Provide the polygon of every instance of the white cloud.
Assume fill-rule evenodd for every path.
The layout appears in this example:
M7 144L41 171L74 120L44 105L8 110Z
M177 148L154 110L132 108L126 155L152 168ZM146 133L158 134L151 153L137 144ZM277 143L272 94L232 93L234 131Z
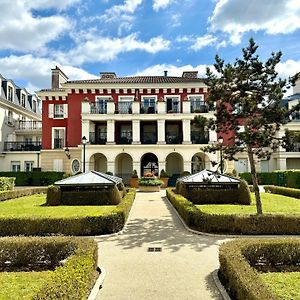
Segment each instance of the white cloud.
M192 50L196 51L200 50L205 47L208 46L216 44L217 38L209 34L206 34L206 35L198 37L196 39L194 43L191 47Z
M22 0L18 0L14 1L12 10L12 4L10 0L2 0L1 7L0 41L1 39L0 49L11 49L19 51L36 51L41 49L49 42L56 39L64 32L71 27L70 21L67 18L57 15L45 17L34 17L31 12L29 6L28 8Z
M164 9L170 5L170 4L174 2L174 0L153 0L153 8L155 11L159 11L160 9Z
M154 54L158 52L168 50L170 45L170 41L164 40L161 36L153 37L149 41L145 42L138 39L137 34L133 33L123 38L115 38L99 36L95 35L91 35L86 39L81 41L76 47L72 49L68 52L59 52L52 54L57 57L59 61L64 62L68 62L73 65L80 65L87 62L103 62L110 61L116 58L119 54L138 50Z
M293 32L300 28L300 5L298 0L278 0L274 1L266 0L254 0L250 1L230 0L218 0L213 13L210 19L210 29L212 32L221 31L227 33L232 44L236 44L240 43L242 35L248 31L256 31L260 30L264 31L268 34L276 34L280 33L285 34Z
M56 65L60 66L64 73L71 79L83 79L96 78L98 77L87 72L82 69L73 66L67 65L62 65L55 61L48 58L39 58L28 54L29 55L17 56L13 55L6 57L0 58L1 74L6 78L10 78L14 80L20 79L21 80L26 80L28 83L26 87L28 91L33 92L42 88L49 88L51 85L51 69L55 67Z
M61 10L65 9L81 1L82 0L58 0L60 1L54 0L23 0L23 1L25 4L25 6L35 9L47 9L51 8Z

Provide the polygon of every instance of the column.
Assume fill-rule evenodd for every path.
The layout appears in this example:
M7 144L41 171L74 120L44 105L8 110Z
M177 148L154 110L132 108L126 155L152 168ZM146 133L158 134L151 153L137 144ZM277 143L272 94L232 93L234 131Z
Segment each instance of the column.
M217 136L217 135L216 131L212 130L209 130L209 142L217 142L218 141Z
M187 171L191 173L191 161L184 161L184 171Z
M182 122L183 139L183 144L189 144L193 143L191 141L191 123L189 119L183 119Z
M113 120L108 120L107 123L107 140L106 144L115 144L115 121Z
M140 120L132 120L132 138L133 136L132 144L141 144L140 139Z
M164 101L158 101L157 104L157 113L160 114L165 114L166 112L166 102Z
M135 114L139 114L140 112L140 108L141 102L135 101L133 101L132 104L132 113Z
M163 120L158 119L160 120L157 120L158 139L157 144L166 144L165 137L165 122L164 118Z
M166 171L166 161L159 161L159 175L161 171L162 170Z
M182 101L182 112L185 113L189 114L191 111L191 103L189 99L184 99L186 100Z
M138 161L133 161L133 170L136 170L139 178L141 177L141 171L140 162Z
M88 142L90 142L90 121L88 120L82 120L82 134L81 139L84 135L86 137Z
M115 112L115 104L113 99L109 100L107 102L107 114L114 114Z
M89 100L90 99L86 98L82 101L81 106L81 113L84 114L89 114L90 112L90 105Z
M277 161L277 169L282 171L286 170L286 158L278 158Z
M113 161L107 161L107 171L112 172L113 174L117 173L115 171L115 162Z

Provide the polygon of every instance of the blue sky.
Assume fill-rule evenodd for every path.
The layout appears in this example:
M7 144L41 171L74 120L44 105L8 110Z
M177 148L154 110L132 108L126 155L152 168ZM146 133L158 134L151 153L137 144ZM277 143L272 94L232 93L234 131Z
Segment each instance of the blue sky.
M100 71L115 71L118 76L139 75L162 75L164 70L168 70L170 75L181 76L183 70L199 70L199 77L204 75L206 66L212 66L214 57L217 53L228 62L232 62L234 58L241 55L241 48L246 46L249 38L253 37L259 45L259 53L262 59L267 58L271 52L281 50L283 54L282 62L278 67L278 72L283 78L300 71L300 0L294 0L172 0L15 0L13 6L11 0L0 0L2 15L2 23L0 27L0 72L4 77L13 79L16 83L27 88L31 92L38 89L50 87L50 69L58 65L72 79L97 78Z

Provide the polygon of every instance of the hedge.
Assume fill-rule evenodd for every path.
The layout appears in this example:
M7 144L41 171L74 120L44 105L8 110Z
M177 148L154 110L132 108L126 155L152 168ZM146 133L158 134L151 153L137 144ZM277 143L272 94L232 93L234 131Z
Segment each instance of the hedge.
M47 193L48 188L46 187L36 187L34 188L29 188L19 189L8 191L6 191L0 192L0 201L4 201L6 200L13 199L25 196L42 193Z
M275 234L282 235L287 234L296 235L300 235L300 216L273 215L269 214L257 215L237 215L235 214L229 215L207 214L199 209L190 201L179 194L177 194L170 188L166 189L167 197L189 227L199 231L215 233L256 235L263 234Z
M238 240L229 242L221 245L219 250L220 270L219 274L222 281L230 295L233 299L242 300L256 300L267 299L274 300L278 298L261 279L258 272L255 268L256 265L261 265L262 261L268 267L279 265L283 266L286 265L296 265L300 259L300 241L293 239L252 239L250 240Z
M50 237L46 238L36 237L10 237L8 238L0 238L0 267L5 268L11 267L13 272L15 268L26 268L33 269L38 266L45 266L51 269L55 268L49 279L33 298L34 299L87 299L95 280L97 259L97 246L94 241L86 239L59 237ZM62 260L66 261L63 266L58 266ZM10 265L6 265L9 260Z
M96 235L114 233L120 231L124 225L135 197L135 189L130 189L128 193L116 207L113 213L108 215L76 217L69 217L63 218L58 215L57 218L49 217L27 217L17 218L9 217L0 218L0 236L33 235L40 235L40 236L53 234L74 235L82 236L83 235Z
M251 205L251 197L249 188L247 182L243 180L241 180L239 188L235 189L219 189L207 188L203 189L199 188L199 189L190 188L183 182L177 180L176 187L176 192L182 195L188 199L195 204L232 204L237 203L245 205Z
M61 172L50 171L44 172L34 171L32 172L0 172L0 176L7 177L14 177L16 178L15 185L18 186L46 186L50 185L59 180L63 179L65 175L65 173Z
M300 188L300 170L288 170L284 171L264 172L257 173L257 175L259 184L265 185L269 185L284 186L292 188ZM248 184L253 184L251 174L249 173L240 173L239 175L240 177L248 182Z
M264 186L265 192L273 193L274 194L278 194L286 196L295 198L299 198L300 200L300 190L298 189L282 187L277 186L273 186L267 185L268 186Z
M16 177L0 177L0 191L3 191L12 190L14 186L15 178Z

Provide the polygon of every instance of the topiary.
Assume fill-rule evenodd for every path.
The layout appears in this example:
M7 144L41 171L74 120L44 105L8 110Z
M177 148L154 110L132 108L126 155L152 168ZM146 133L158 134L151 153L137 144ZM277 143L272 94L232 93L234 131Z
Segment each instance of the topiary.
M60 187L53 185L52 185L48 187L47 194L46 205L52 206L56 206L61 204L61 191Z
M138 178L138 175L136 170L134 170L132 174L131 178Z
M170 177L168 173L163 169L162 169L160 173L160 178L169 178Z
M251 203L251 197L250 190L248 184L245 180L241 180L240 182L239 191L239 196L238 203L246 205L250 205Z

